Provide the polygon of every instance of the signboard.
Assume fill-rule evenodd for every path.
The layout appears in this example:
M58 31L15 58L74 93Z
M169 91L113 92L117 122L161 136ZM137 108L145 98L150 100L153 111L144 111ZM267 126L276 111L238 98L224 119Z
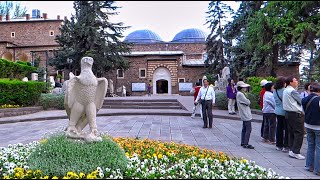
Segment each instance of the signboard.
M144 83L132 83L132 92L137 91L146 91L146 84Z
M191 83L179 83L179 91L189 91L194 87L192 85L194 84Z

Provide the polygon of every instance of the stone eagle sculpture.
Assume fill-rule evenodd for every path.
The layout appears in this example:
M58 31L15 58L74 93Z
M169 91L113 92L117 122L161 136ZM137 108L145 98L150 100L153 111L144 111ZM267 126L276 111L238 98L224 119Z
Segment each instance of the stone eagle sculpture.
M107 92L108 82L106 78L96 78L92 71L93 58L89 57L83 57L81 60L81 72L79 76L75 76L71 71L69 80L64 83L65 87L65 93L64 104L69 120L68 126L65 133L67 137L79 139L83 139L87 141L101 141L103 138L99 137L96 122L96 114L102 106ZM82 130L89 124L90 129L90 133L84 133Z

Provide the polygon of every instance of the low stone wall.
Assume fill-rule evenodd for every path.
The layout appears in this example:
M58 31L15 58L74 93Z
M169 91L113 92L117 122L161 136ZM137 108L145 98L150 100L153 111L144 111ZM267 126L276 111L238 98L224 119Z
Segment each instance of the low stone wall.
M4 117L8 117L15 116L24 115L38 112L42 110L43 110L42 106L37 106L39 107L30 107L14 108L8 108L0 109L0 118Z

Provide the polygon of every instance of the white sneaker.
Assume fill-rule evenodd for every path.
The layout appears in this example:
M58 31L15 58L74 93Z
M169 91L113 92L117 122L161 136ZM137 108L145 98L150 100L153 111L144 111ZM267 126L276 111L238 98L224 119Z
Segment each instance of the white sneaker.
M300 160L304 160L305 158L306 157L300 154L296 154L291 151L291 155L289 151L289 156Z

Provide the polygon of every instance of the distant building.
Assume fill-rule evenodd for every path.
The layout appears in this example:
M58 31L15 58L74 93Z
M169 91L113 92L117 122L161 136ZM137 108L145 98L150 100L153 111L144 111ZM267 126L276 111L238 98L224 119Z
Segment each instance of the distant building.
M133 43L132 53L124 56L131 62L131 67L126 71L119 69L110 73L106 74L106 78L111 78L117 87L126 86L131 95L146 95L146 86L150 83L152 87L152 94L173 94L190 95L188 88L192 88L196 81L201 81L206 69L204 62L204 58L206 54L205 49L205 41L207 36L203 31L194 28L190 29L186 29L176 34L172 41L168 42L164 42L155 32L148 30L138 30L131 33L125 37L124 42Z
M40 59L40 67L46 67L46 62L47 58L53 57L53 52L58 49L59 46L57 42L54 40L56 35L60 34L59 28L63 22L60 18L60 16L57 16L57 19L48 19L47 13L43 13L41 18L39 9L32 12L34 18L30 18L30 14L26 14L25 18L21 19L12 19L8 16L4 17L0 16L0 58L6 59L12 61L22 61L29 62L33 63L35 59ZM48 74L52 75L56 75L56 72L54 68L48 66L49 72Z

